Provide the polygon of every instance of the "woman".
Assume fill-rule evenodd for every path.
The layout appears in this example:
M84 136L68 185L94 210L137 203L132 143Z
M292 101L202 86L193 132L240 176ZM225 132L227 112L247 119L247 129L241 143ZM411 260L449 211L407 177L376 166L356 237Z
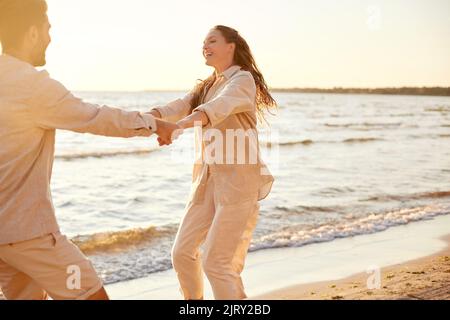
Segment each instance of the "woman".
M211 76L197 85L188 95L165 106L153 109L151 113L155 116L177 123L182 129L193 128L200 129L199 157L194 166L192 192L172 250L172 261L179 280L182 293L186 300L203 299L203 270L209 279L216 299L241 299L246 298L242 281L240 276L259 212L259 201L267 196L274 180L260 158L256 129L257 123L257 115L264 119L263 111L276 106L263 77L257 66L247 43L236 30L223 26L216 26L208 34L204 42L203 53L207 65L215 69ZM204 244L202 258L199 248Z

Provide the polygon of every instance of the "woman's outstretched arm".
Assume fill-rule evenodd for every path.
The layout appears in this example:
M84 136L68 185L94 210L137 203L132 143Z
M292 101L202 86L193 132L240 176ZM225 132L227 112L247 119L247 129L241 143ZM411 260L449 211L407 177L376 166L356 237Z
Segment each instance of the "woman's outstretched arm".
M181 128L186 129L194 127L196 125L206 126L209 122L209 119L206 113L202 111L195 111L190 115L179 121L177 123Z
M163 120L174 123L182 119L191 113L191 109L190 101L192 97L190 92L181 99L179 99L169 102L167 105L153 108L150 112L146 112L152 115Z

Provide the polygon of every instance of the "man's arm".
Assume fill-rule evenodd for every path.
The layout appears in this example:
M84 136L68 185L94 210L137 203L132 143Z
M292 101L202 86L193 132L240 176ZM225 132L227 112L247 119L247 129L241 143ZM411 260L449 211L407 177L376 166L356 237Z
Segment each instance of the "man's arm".
M32 111L32 120L40 127L46 129L60 129L106 136L119 137L149 136L155 132L162 137L167 142L171 142L169 138L178 127L161 120L155 118L150 114L145 114L135 111L125 111L121 109L87 103L76 97L71 93L60 83L50 78L46 72L41 72L33 95L29 102L33 106Z

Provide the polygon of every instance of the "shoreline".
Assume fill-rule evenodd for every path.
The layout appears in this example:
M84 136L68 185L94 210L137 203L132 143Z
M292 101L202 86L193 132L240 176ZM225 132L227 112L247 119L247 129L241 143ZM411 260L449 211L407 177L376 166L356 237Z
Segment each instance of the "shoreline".
M446 248L436 253L402 263L383 267L380 271L380 288L369 289L367 285L369 274L363 272L339 279L296 285L272 291L252 298L252 300L367 300L437 300L450 300L450 234L440 238L448 244Z
M301 285L315 284L319 282L329 282L333 279L344 279L359 274L365 273L368 267L374 265L379 266L383 270L389 266L401 264L407 264L415 260L433 256L448 248L448 243L441 238L450 234L450 215L442 215L431 219L414 222L404 225L396 226L380 232L336 239L329 242L315 243L304 246L262 250L249 253L242 276L249 299L257 299L265 296L276 300L275 296L268 297L271 293ZM171 269L163 272L152 274L147 277L108 285L107 290L113 299L136 299L141 300L163 299L182 299L175 272ZM213 299L212 291L205 277L205 299Z
M297 247L261 250L250 253L242 276L250 300L281 299L450 299L450 215L442 215L430 219L393 227L383 231ZM148 275L147 277L106 285L106 289L112 299L163 300L178 300L182 298L178 288L178 283L174 270L169 270ZM379 266L381 275L381 289L367 290L366 281L369 276L366 272L367 268L374 265ZM205 278L205 299L213 299L212 291Z

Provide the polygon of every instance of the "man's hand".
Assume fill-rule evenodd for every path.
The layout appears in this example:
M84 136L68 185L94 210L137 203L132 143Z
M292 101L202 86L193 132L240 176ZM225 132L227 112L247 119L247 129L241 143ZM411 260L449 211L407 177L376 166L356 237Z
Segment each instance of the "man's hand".
M175 141L183 132L183 130L179 125L164 121L159 119L155 119L157 127L156 133L158 136L158 141L160 146L173 144L172 143L174 139Z

